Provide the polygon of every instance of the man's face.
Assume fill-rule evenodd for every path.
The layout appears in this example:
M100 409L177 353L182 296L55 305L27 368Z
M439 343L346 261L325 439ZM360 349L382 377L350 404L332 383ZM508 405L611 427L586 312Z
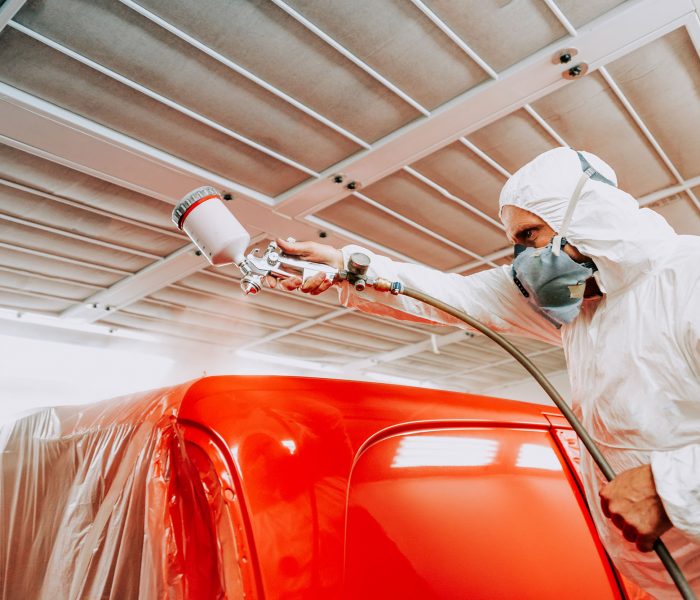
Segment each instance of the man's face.
M557 233L538 216L518 207L507 205L501 210L501 218L504 224L507 236L511 243L537 248L546 246ZM563 249L575 262L584 262L586 258L568 243Z

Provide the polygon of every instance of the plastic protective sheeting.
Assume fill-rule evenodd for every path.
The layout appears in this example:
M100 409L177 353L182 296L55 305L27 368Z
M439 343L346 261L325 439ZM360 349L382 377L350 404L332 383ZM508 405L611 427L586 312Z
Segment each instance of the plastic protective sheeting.
M217 486L199 477L198 468L188 455L182 431L177 422L177 414L187 385L78 407L47 408L0 429L0 587L2 599L126 599L241 598L240 577L231 574L231 561L224 562L217 534L224 501Z

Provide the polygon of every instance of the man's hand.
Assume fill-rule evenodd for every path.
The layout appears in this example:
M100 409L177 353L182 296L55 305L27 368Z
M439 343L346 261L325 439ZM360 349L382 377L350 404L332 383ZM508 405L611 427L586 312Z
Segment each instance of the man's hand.
M602 487L599 493L604 514L621 530L626 540L634 542L640 551L647 552L652 551L654 541L663 533L672 527L661 500L657 493L650 464L624 471L613 480Z
M303 260L325 264L340 270L344 267L342 252L334 247L314 242L290 242L280 239L276 239L277 244L284 253L296 256ZM290 291L300 288L302 292L318 295L331 287L332 282L327 279L324 273L320 273L302 282L301 277L290 277L280 280L270 277L265 280L268 285L273 288L278 284L284 289Z

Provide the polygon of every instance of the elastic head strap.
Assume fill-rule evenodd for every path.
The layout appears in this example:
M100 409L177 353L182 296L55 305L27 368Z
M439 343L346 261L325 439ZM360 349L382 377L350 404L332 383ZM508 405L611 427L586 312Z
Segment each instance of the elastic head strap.
M589 178L593 180L598 181L616 187L614 183L595 170L586 159L581 152L577 153L583 172L572 195L559 232L552 240L552 250L554 255L559 256L562 244L562 239L566 234L572 218L575 207L580 197L584 185Z
M595 170L589 167L582 175L579 180L569 202L562 224L559 231L552 241L552 253L556 256L560 255L562 238L566 235L575 208L585 184L588 180L595 172Z

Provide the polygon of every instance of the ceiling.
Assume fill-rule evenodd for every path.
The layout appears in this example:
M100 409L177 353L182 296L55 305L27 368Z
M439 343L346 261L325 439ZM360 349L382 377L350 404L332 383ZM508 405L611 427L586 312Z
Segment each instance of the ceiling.
M210 268L169 220L173 204L193 188L208 183L234 196L228 205L258 243L273 237L319 238L338 247L353 242L394 258L464 274L508 262L511 252L497 217L498 193L509 174L543 151L562 145L595 152L615 167L621 187L667 218L679 233L700 234L700 0L541 0L356 0L340 2L311 0L6 0L0 7L0 332L86 343L108 338L152 346L237 354L337 376L367 376L477 392L494 392L525 377L523 370L481 335L385 320L340 307L334 291L315 297L269 289L253 298L242 297L235 267ZM562 351L539 342L517 339L517 343L547 375L566 369ZM578 62L588 64L587 75L569 81L562 75ZM568 66L552 60L568 47L578 52ZM359 185L355 192L332 180L338 172Z

